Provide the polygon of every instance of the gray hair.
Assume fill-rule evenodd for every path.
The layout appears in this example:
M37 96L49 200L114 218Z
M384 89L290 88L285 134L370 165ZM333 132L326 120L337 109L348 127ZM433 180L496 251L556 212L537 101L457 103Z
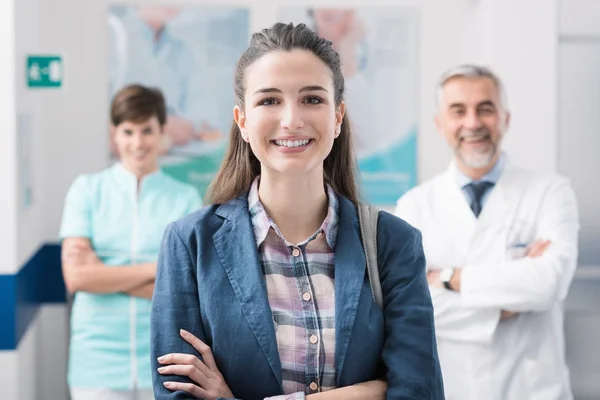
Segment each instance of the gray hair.
M484 66L469 64L464 64L452 68L443 73L438 82L437 89L437 105L441 104L442 95L443 88L447 82L455 78L477 79L488 78L494 83L498 92L501 107L505 112L507 109L507 98L504 86L499 77L490 69Z

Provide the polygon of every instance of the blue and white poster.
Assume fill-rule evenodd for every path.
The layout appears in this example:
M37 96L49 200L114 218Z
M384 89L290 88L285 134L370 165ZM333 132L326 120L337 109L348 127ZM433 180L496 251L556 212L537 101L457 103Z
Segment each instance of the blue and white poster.
M278 19L282 22L305 23L323 37L331 41L340 56L346 84L346 102L348 115L352 124L364 194L371 203L385 206L394 204L399 197L416 184L417 177L418 91L418 11L410 8L390 7L328 8L285 7L280 9Z
M132 5L116 5L110 7L107 20L108 42L108 90L111 100L115 93L125 85L136 83L161 89L165 97L168 113L161 165L166 172L183 181L194 184L203 195L221 163L226 147L231 124L234 99L232 83L237 60L246 48L249 41L249 9L235 7ZM112 157L119 156L112 145Z

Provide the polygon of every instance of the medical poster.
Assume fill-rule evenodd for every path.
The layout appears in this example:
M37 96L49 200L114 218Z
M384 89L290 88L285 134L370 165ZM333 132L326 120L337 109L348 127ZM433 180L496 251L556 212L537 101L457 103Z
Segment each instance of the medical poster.
M163 150L160 163L165 171L176 178L195 185L203 196L222 160L226 148L234 103L232 82L236 63L249 41L249 11L244 8L196 6L183 7L148 5L141 6L119 5L109 7L107 20L108 42L108 90L110 98L123 86L135 83L160 88L165 96L168 114ZM116 149L111 144L111 158L117 158Z
M340 55L346 86L346 107L352 124L364 195L372 204L391 205L405 192L416 184L418 117L417 95L418 81L418 13L416 9L392 7L326 8L286 7L279 10L278 19L283 22L305 23L323 37L331 41Z

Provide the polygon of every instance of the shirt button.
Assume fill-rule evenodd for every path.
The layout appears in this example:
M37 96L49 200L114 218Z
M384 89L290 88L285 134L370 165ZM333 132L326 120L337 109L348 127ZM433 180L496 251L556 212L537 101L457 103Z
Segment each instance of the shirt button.
M300 254L300 250L296 248L294 248L292 252L292 253L294 257L298 257Z
M304 301L308 301L312 298L311 297L310 293L306 292L305 292L302 297Z
M310 343L315 344L318 342L318 337L315 335L311 335L309 339Z
M314 382L310 383L309 387L312 391L316 391L318 389L318 385Z

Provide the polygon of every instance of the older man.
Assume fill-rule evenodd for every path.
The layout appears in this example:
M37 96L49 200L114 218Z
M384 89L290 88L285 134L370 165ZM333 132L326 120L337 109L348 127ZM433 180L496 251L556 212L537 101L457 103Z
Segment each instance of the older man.
M437 128L454 151L453 160L446 171L410 191L398 200L396 214L421 230L423 234L430 287L434 305L438 347L447 398L451 400L572 400L564 351L563 326L563 304L576 267L579 224L576 198L568 180L556 174L535 172L518 167L500 148L510 120L505 93L500 79L487 68L464 64L445 73L439 82Z

